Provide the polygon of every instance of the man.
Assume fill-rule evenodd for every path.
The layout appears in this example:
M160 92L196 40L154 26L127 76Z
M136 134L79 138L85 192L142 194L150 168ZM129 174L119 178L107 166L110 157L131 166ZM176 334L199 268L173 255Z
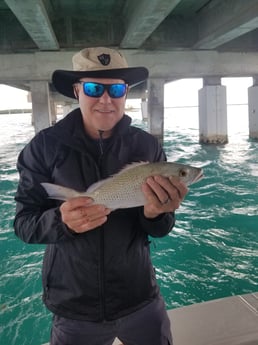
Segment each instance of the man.
M111 345L117 336L125 345L172 345L169 321L151 263L149 247L149 236L158 237L167 235L175 223L174 212L178 207L188 191L185 185L174 178L169 179L158 176L149 177L142 187L146 200L144 207L137 207L112 211L101 205L95 205L91 199L86 197L77 197L62 203L48 198L40 183L49 182L84 191L93 183L116 173L129 163L144 161L160 161L166 159L164 152L154 137L143 131L130 125L131 120L124 112L126 97L129 88L147 79L149 71L143 67L128 67L125 58L116 50L105 48L86 48L73 56L73 71L58 70L53 73L53 83L56 89L64 95L78 100L79 108L74 110L54 126L40 132L24 149L19 156L17 165L20 175L20 179L16 196L17 208L14 224L16 234L25 242L47 244L43 265L43 301L54 315L51 336L51 345Z

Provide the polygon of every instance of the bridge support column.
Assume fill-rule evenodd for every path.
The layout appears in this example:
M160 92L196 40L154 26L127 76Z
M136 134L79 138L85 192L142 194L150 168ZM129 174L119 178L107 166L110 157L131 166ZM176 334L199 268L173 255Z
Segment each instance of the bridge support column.
M163 79L159 79L149 78L148 83L148 122L149 132L158 138L161 143L163 142L164 130L164 86L165 82Z
M31 81L30 85L31 85L32 112L33 120L33 121L36 134L38 132L42 129L49 127L51 124L50 106L49 95L49 87L48 82L44 81Z
M145 99L141 101L141 108L142 120L144 121L148 121L148 103L146 99Z
M203 88L199 92L199 140L201 143L216 144L224 144L228 142L227 127L227 110L226 91L226 87L221 85L221 79L218 77L210 77L204 79Z
M258 140L258 77L254 78L254 85L248 88L248 101L249 121L249 137L252 139Z
M49 104L50 108L50 112L51 124L53 125L55 124L57 120L57 116L56 105L52 97L51 98L51 94L50 93Z
M63 106L63 113L64 115L63 114L64 118L67 114L73 110L73 104L71 103L65 103ZM79 105L78 106L79 108Z
M142 91L141 100L141 108L142 120L144 121L148 121L148 91L146 88L143 93Z

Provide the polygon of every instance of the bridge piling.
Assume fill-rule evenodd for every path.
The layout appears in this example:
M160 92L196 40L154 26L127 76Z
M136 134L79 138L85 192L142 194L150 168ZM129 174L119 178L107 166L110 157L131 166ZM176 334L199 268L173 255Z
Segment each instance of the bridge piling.
M161 78L149 78L148 83L148 122L149 132L158 138L163 143L164 129L164 88L165 80Z
M257 86L256 81L254 78L254 85L248 88L248 102L249 122L249 138L251 139L258 140L258 84Z
M199 139L200 143L211 144L225 144L228 142L227 125L227 110L226 91L226 87L221 84L221 80L217 76L212 78L204 78L204 83L203 87L199 92Z
M49 86L47 81L31 81L30 84L31 92L32 108L32 112L33 122L35 130L36 133L40 131L41 129L49 127L51 124L51 117L49 93Z

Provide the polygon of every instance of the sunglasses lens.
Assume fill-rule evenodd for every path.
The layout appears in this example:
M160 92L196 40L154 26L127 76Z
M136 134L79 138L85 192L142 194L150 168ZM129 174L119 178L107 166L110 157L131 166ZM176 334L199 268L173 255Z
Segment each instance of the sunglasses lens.
M89 96L90 97L101 97L103 94L105 90L104 85L98 83L90 82L84 82L83 84L83 88L85 95Z
M119 98L124 96L126 92L126 84L111 84L109 87L108 94L109 92L110 97L115 98Z
M126 84L105 84L90 82L83 82L83 88L85 95L90 96L88 97L93 97L97 98L102 96L103 95L105 90L107 89L108 93L111 98L119 98L124 96L126 92Z

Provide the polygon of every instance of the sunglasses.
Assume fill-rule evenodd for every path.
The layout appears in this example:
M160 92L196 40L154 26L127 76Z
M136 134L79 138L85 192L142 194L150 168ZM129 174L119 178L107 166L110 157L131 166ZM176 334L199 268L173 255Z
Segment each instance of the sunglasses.
M109 84L104 84L93 82L86 82L80 81L80 82L83 86L83 90L85 95L96 98L101 97L107 89L108 95L112 98L119 98L123 97L126 93L127 87L127 85L123 83Z

